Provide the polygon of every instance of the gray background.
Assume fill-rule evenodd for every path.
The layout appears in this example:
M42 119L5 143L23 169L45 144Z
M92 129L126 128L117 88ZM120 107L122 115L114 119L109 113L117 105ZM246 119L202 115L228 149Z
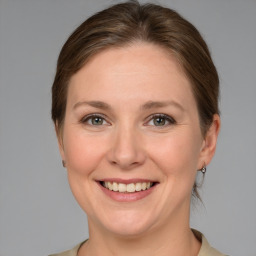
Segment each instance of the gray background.
M62 45L72 31L87 17L93 13L118 1L104 0L89 1L81 0L0 0L0 7L0 215L0 256L27 256L44 255L69 248L87 237L87 227L85 215L74 200L69 189L66 178L66 171L62 168L53 127L50 118L50 90L54 75L57 56ZM201 194L203 198L204 206L199 204L193 207L191 225L204 233L213 246L232 256L256 256L256 100L256 0L163 0L159 2L177 10L195 25L201 32L208 43L220 75L221 83L221 96L222 128L215 158L209 167Z

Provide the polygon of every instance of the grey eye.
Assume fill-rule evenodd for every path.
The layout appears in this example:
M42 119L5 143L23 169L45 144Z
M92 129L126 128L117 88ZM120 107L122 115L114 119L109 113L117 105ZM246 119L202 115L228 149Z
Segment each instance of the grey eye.
M91 117L90 119L92 120L90 121L92 125L102 125L104 121L104 119L100 117L94 116L96 117Z
M96 114L94 115L95 114L84 117L81 121L81 123L85 124L86 126L86 124L92 126L98 126L107 125L106 119L103 117L99 115Z
M176 124L176 122L171 116L164 114L155 114L153 115L152 115L150 119L147 124L147 125L157 127L165 127Z
M166 123L166 118L164 117L155 117L153 120L154 125L157 126L164 126Z

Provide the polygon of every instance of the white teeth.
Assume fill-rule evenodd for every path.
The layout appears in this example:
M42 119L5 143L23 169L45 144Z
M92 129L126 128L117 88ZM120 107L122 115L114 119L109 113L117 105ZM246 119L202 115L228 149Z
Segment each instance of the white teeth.
M126 192L126 190L127 186L124 184L120 183L118 187L118 191L121 192Z
M113 189L113 184L109 182L108 183L108 189L112 191Z
M118 184L115 182L113 182L113 191L118 191ZM106 183L105 181L105 185L108 185L105 187L109 188L108 183L111 183L109 182Z
M134 183L126 184L114 182L103 182L103 186L108 189L112 191L118 192L125 193L125 192L132 193L136 191L137 192L148 189L151 187L152 187L153 183L151 182Z
M142 188L141 183L136 183L135 188L136 191L141 191Z
M128 184L126 187L127 192L135 192L135 184L131 183L132 184Z

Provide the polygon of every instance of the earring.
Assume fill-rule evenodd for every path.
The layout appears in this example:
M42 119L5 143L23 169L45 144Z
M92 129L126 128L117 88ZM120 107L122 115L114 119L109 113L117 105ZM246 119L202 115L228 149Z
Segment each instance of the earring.
M63 159L62 162L63 167L66 167L66 163Z
M198 170L201 171L204 175L206 172L206 165L204 163L204 166L200 169Z

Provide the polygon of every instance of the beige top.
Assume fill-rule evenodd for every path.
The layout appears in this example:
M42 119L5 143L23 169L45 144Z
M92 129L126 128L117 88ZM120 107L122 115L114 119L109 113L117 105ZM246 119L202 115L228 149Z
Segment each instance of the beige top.
M201 241L202 241L202 245L199 252L198 256L225 256L225 255L221 253L212 247L211 247L206 239L203 234L202 235L199 231L193 230L194 233L197 238ZM61 253L49 255L50 256L77 256L78 251L80 247L84 242L82 242L72 249Z

